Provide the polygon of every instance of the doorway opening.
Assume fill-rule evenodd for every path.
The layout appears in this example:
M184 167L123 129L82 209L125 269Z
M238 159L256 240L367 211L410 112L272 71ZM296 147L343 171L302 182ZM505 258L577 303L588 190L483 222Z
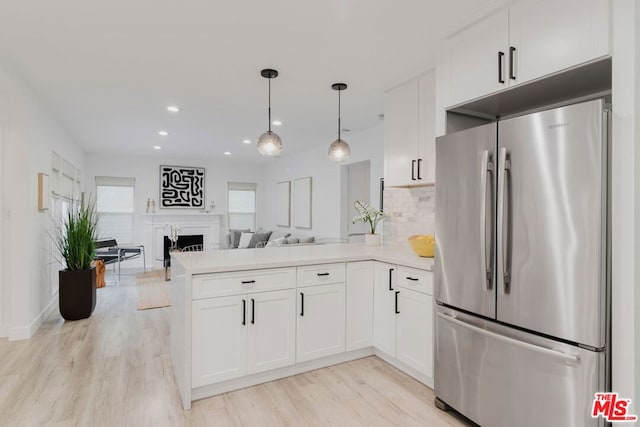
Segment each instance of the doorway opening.
M342 166L341 171L341 237L351 242L364 242L364 236L368 231L367 225L361 222L353 223L353 218L358 214L354 207L354 202L358 200L371 204L370 161L368 160Z

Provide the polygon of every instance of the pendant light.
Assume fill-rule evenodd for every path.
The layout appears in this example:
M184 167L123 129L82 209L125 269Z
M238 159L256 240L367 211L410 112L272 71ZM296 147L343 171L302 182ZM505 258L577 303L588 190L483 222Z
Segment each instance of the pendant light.
M270 103L271 89L271 79L278 77L278 71L273 69L263 69L261 72L262 77L267 78L269 82L268 103L268 116L269 122L268 127L268 131L261 135L257 143L257 150L264 156L278 156L282 150L282 142L280 137L275 133L271 131L271 107Z
M348 144L341 139L341 111L340 92L347 89L347 85L344 83L335 83L331 86L333 90L338 91L338 139L333 142L330 146L328 151L329 157L331 160L339 162L344 161L349 158L350 154L350 148Z

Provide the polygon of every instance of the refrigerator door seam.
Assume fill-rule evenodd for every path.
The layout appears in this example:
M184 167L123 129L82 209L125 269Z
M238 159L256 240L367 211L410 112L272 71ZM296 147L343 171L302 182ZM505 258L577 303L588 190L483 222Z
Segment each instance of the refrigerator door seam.
M532 344L512 338L478 327L457 319L449 315L442 313L437 313L438 317L449 322L453 323L494 339L514 345L523 348L546 354L552 357L562 360L569 365L578 365L580 362L580 358L574 354L570 354Z

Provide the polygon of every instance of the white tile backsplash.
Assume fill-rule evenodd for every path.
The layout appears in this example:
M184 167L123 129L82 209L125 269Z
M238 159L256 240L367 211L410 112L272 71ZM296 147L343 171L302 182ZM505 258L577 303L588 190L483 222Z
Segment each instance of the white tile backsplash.
M384 222L383 238L386 243L406 243L409 236L416 234L434 234L435 214L435 187L431 186L427 187L393 188L385 188L384 193L384 212L388 215Z

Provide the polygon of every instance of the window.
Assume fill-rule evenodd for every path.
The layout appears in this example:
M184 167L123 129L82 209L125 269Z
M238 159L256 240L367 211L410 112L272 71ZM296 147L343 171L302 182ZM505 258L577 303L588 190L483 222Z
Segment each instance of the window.
M96 209L99 217L98 232L98 238L115 238L119 244L123 244L132 243L134 239L134 194L135 178L117 177L109 177L95 176L96 188Z
M256 183L240 183L228 182L228 219L229 229L249 229L254 230L256 225Z

